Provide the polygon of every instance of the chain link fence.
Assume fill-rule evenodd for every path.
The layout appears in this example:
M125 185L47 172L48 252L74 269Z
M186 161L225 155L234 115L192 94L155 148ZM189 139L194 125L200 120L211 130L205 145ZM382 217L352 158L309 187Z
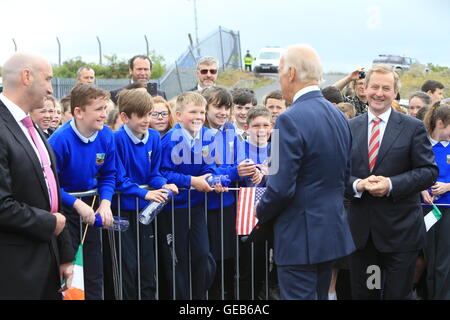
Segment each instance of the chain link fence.
M222 71L229 69L242 69L242 63L240 41L240 37L239 33L219 26L218 30L214 31L208 36L201 40L198 45L191 46L169 67L167 72L159 79L154 79L150 81L159 84L160 89L166 92L167 99L170 99L196 86L197 83L196 70L197 61L202 57L207 56L214 56L219 62L219 66ZM76 79L64 78L53 78L52 83L54 91L54 95L58 100L70 93L71 90L76 83ZM123 87L130 83L130 79L96 79L95 84L101 88L108 91Z
M70 93L71 89L76 85L76 80L71 78L52 78L52 84L54 92L53 95L58 99L60 99L66 95ZM99 87L105 90L109 91L123 87L127 86L131 80L129 79L107 79L97 78L94 83ZM159 83L159 79L153 79L149 82Z
M196 70L197 62L201 57L208 56L214 56L219 62L219 67L223 70L230 68L233 69L242 69L242 65L240 41L240 37L239 32L237 32L220 27L218 29L200 41L198 45L191 46L177 59L173 65L169 67L167 72L160 80L160 88L166 92L167 99L170 99L189 89L195 87L197 83Z

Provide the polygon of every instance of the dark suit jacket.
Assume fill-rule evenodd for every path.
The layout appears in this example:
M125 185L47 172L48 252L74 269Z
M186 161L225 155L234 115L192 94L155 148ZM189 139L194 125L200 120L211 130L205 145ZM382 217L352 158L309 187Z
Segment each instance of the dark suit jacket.
M273 220L275 261L277 265L298 265L315 264L336 259L347 255L355 250L343 203L346 184L350 175L350 161L351 139L348 121L341 112L324 98L320 91L313 91L302 96L285 112L278 117L275 128L279 130L279 143L276 136L272 136L272 147L271 166L279 165L278 174L269 175L266 191L257 208L257 217L263 225Z
M67 227L56 239L53 235L56 224L56 219L50 212L50 203L48 191L39 160L29 141L5 105L0 100L0 253L1 259L0 268L0 299L41 299L50 272L55 272L59 280L59 264L73 261L74 255ZM41 130L37 129L49 153L53 171L57 180L54 155ZM62 207L60 195L58 208Z
M368 162L368 117L367 112L351 120L350 125L354 139L352 150L352 172L347 191L351 200L349 219L354 241L358 248L364 248L370 233L376 248L381 252L403 252L417 250L424 247L426 233L422 211L420 205L420 191L428 188L436 181L438 174L438 169L434 161L434 155L424 127L422 122L410 116L399 113L393 110L388 121L373 171L370 174ZM372 174L388 177L392 180L392 191L390 195L381 198L372 196L365 191L360 199L354 197L353 182L359 178L364 179Z
M164 98L165 99L167 99L164 91L157 89L156 88L154 85L156 83L150 82L148 83L147 84L147 90L150 95L154 97L155 96L160 96ZM111 99L115 104L117 104L118 96L119 92L125 88L124 87L110 91Z

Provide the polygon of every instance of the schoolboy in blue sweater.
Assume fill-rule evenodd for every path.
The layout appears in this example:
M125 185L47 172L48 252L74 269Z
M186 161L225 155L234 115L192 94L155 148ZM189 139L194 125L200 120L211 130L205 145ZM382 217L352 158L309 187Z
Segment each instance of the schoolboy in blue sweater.
M111 226L113 221L111 209L111 202L114 192L116 179L115 156L115 148L112 130L103 125L106 115L106 104L109 98L109 93L91 84L78 84L71 90L71 109L74 119L66 123L50 137L49 142L53 149L55 154L64 210L75 251L80 243L80 215L88 225L94 224L96 212L100 214L104 226ZM83 249L85 292L87 300L99 300L103 298L102 290L103 284L103 261L101 247L101 234L99 229L89 227ZM98 188L100 206L95 212L91 206L92 198L86 200L88 204L68 193L85 191Z
M137 214L147 205L148 201L163 202L167 199L167 191L160 188L167 188L173 192L178 193L177 186L167 184L167 179L162 176L159 170L161 159L161 144L159 132L149 128L150 119L153 103L152 98L145 90L121 90L118 99L120 116L124 125L114 133L117 153L117 165L118 177L117 190L121 193L120 202L121 216L127 218L130 223L130 228L121 236L122 252L122 267L123 297L127 300L135 300L139 298L138 283L140 279L140 298L146 300L155 299L156 292L154 238L153 224L145 225L137 222ZM137 259L137 229L139 225L140 272L139 274ZM116 212L118 205L118 198L114 197L113 208ZM147 185L156 190L149 191L138 186ZM140 199L136 205L136 197Z
M268 170L267 164L270 153L270 144L268 141L271 135L273 126L271 121L272 117L270 112L264 107L255 106L251 108L247 114L245 129L248 134L248 140L240 143L238 150L238 170L243 178L240 183L241 187L265 187ZM241 237L240 246L240 258L239 263L240 269L240 299L244 300L257 298L264 286L267 262L266 259L266 247L264 243L254 243L252 248L252 244L247 241L245 241L246 237ZM266 294L264 289L262 295L265 300ZM252 274L254 284L252 293ZM253 271L250 267L254 265ZM252 264L252 254L254 259Z
M159 222L160 249L166 248L165 253L166 269L172 270L172 263L175 262L175 274L176 290L174 298L179 299L190 299L189 272L189 247L191 255L192 287L192 299L204 299L214 276L215 263L211 266L209 256L208 233L206 224L204 204L205 195L202 193L215 190L205 181L207 177L215 172L214 167L214 155L212 151L214 136L210 130L204 127L206 101L200 94L193 92L185 92L178 97L176 103L176 117L179 123L166 134L162 140L163 153L161 168L162 174L167 178L169 183L174 183L180 188L194 188L194 191L180 191L179 195L174 197L174 220L172 226L172 212L170 207L160 214L158 222ZM216 191L225 191L221 186L216 185ZM169 283L174 283L170 272L169 272ZM171 232L173 226L175 233ZM172 249L175 242L175 250Z

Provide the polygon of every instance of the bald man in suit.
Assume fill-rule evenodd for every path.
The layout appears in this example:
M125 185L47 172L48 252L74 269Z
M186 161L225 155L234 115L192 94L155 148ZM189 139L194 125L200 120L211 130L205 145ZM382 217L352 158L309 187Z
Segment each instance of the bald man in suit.
M65 217L57 211L61 204L54 155L41 130L36 127L29 118L29 111L43 106L45 96L52 94L52 68L46 60L36 55L17 53L7 60L3 67L3 79L4 89L0 97L0 255L2 259L0 266L0 299L61 299L60 286L63 279L70 286L73 270L74 252L70 245L70 237L65 226ZM45 168L49 164L51 170Z

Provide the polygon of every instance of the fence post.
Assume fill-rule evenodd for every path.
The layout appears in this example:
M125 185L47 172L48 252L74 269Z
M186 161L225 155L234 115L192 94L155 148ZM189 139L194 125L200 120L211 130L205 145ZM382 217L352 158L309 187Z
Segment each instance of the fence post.
M178 82L180 90L180 93L183 92L182 84L181 82L180 75L178 67L177 61L175 61L176 75Z
M223 71L225 71L225 64L224 55L223 46L222 33L222 29L220 25L219 27L220 44L221 49L222 63Z
M240 33L238 30L237 35L238 39L237 40L238 46L238 50L239 64L240 70L243 70L242 63L242 57L241 44L240 37Z

